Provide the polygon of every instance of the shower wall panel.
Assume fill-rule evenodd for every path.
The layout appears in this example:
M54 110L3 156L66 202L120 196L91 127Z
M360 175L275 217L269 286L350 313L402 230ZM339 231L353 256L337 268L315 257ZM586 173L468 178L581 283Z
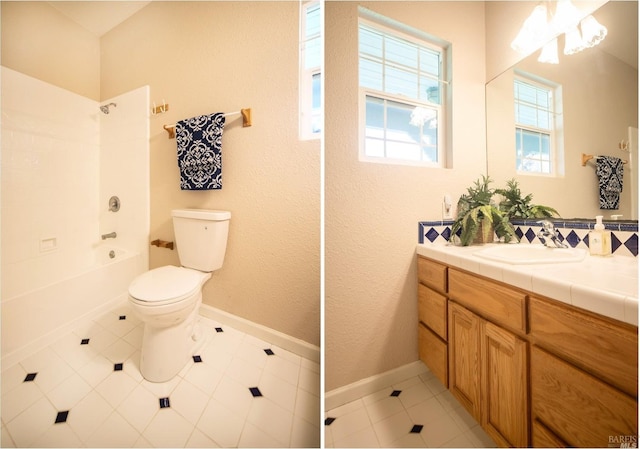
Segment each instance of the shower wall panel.
M1 247L2 267L2 300L48 285L87 269L94 262L93 247L99 238L98 190L99 186L99 110L97 102L4 67L1 72L2 150L1 186L2 190L2 243Z

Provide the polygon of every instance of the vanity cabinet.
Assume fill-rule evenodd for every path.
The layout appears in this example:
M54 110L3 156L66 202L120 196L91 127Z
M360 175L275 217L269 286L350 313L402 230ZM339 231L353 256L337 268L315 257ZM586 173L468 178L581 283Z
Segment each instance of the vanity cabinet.
M498 445L522 447L618 446L622 443L637 444L638 327L630 325L504 284L418 255L419 348L420 357L457 399L482 426Z
M622 442L637 443L638 421L637 408L638 350L637 327L616 321L542 298L532 297L530 307L531 339L533 343L531 354L531 390L533 427L532 442L534 446L547 445L549 436L569 446L580 447L590 446L605 447L612 445L619 447Z
M524 296L519 292L488 280L477 280L465 273L450 268L449 313L449 388L451 392L496 442L503 446L528 447L528 377L527 342L497 323L510 317L521 317L520 307L524 306ZM515 327L519 327L520 321L516 319ZM470 305L474 310L467 310Z

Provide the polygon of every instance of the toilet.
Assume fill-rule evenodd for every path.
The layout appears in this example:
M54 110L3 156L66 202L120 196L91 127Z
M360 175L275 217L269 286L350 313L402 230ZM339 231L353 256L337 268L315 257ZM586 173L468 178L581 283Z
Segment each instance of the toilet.
M181 266L177 267L172 265L155 268L135 278L128 288L129 303L134 313L144 324L144 328L140 362L140 370L143 377L150 382L165 382L171 379L181 371L197 346L200 335L198 322L200 305L202 301L202 288L205 282L210 279L213 272L222 266L226 250L229 225L231 213L227 211L194 209L172 210L175 239Z

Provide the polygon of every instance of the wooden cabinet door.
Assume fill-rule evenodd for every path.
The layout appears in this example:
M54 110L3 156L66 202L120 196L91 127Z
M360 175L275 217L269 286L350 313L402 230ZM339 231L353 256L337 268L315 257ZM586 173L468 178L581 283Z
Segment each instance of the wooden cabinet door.
M502 446L519 447L529 447L528 416L528 402L527 343L513 334L486 321L482 325L481 361L482 365L482 425L490 436Z
M480 342L481 318L457 304L450 301L448 318L449 342L448 346L449 354L449 388L451 392L476 420L480 421Z

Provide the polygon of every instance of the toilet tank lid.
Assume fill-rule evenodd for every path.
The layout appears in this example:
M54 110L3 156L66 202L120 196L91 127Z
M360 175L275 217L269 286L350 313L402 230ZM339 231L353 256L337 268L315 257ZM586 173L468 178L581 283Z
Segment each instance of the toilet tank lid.
M175 217L197 219L213 221L220 221L229 220L232 214L228 211L216 210L194 209L177 209L172 211L172 216Z

